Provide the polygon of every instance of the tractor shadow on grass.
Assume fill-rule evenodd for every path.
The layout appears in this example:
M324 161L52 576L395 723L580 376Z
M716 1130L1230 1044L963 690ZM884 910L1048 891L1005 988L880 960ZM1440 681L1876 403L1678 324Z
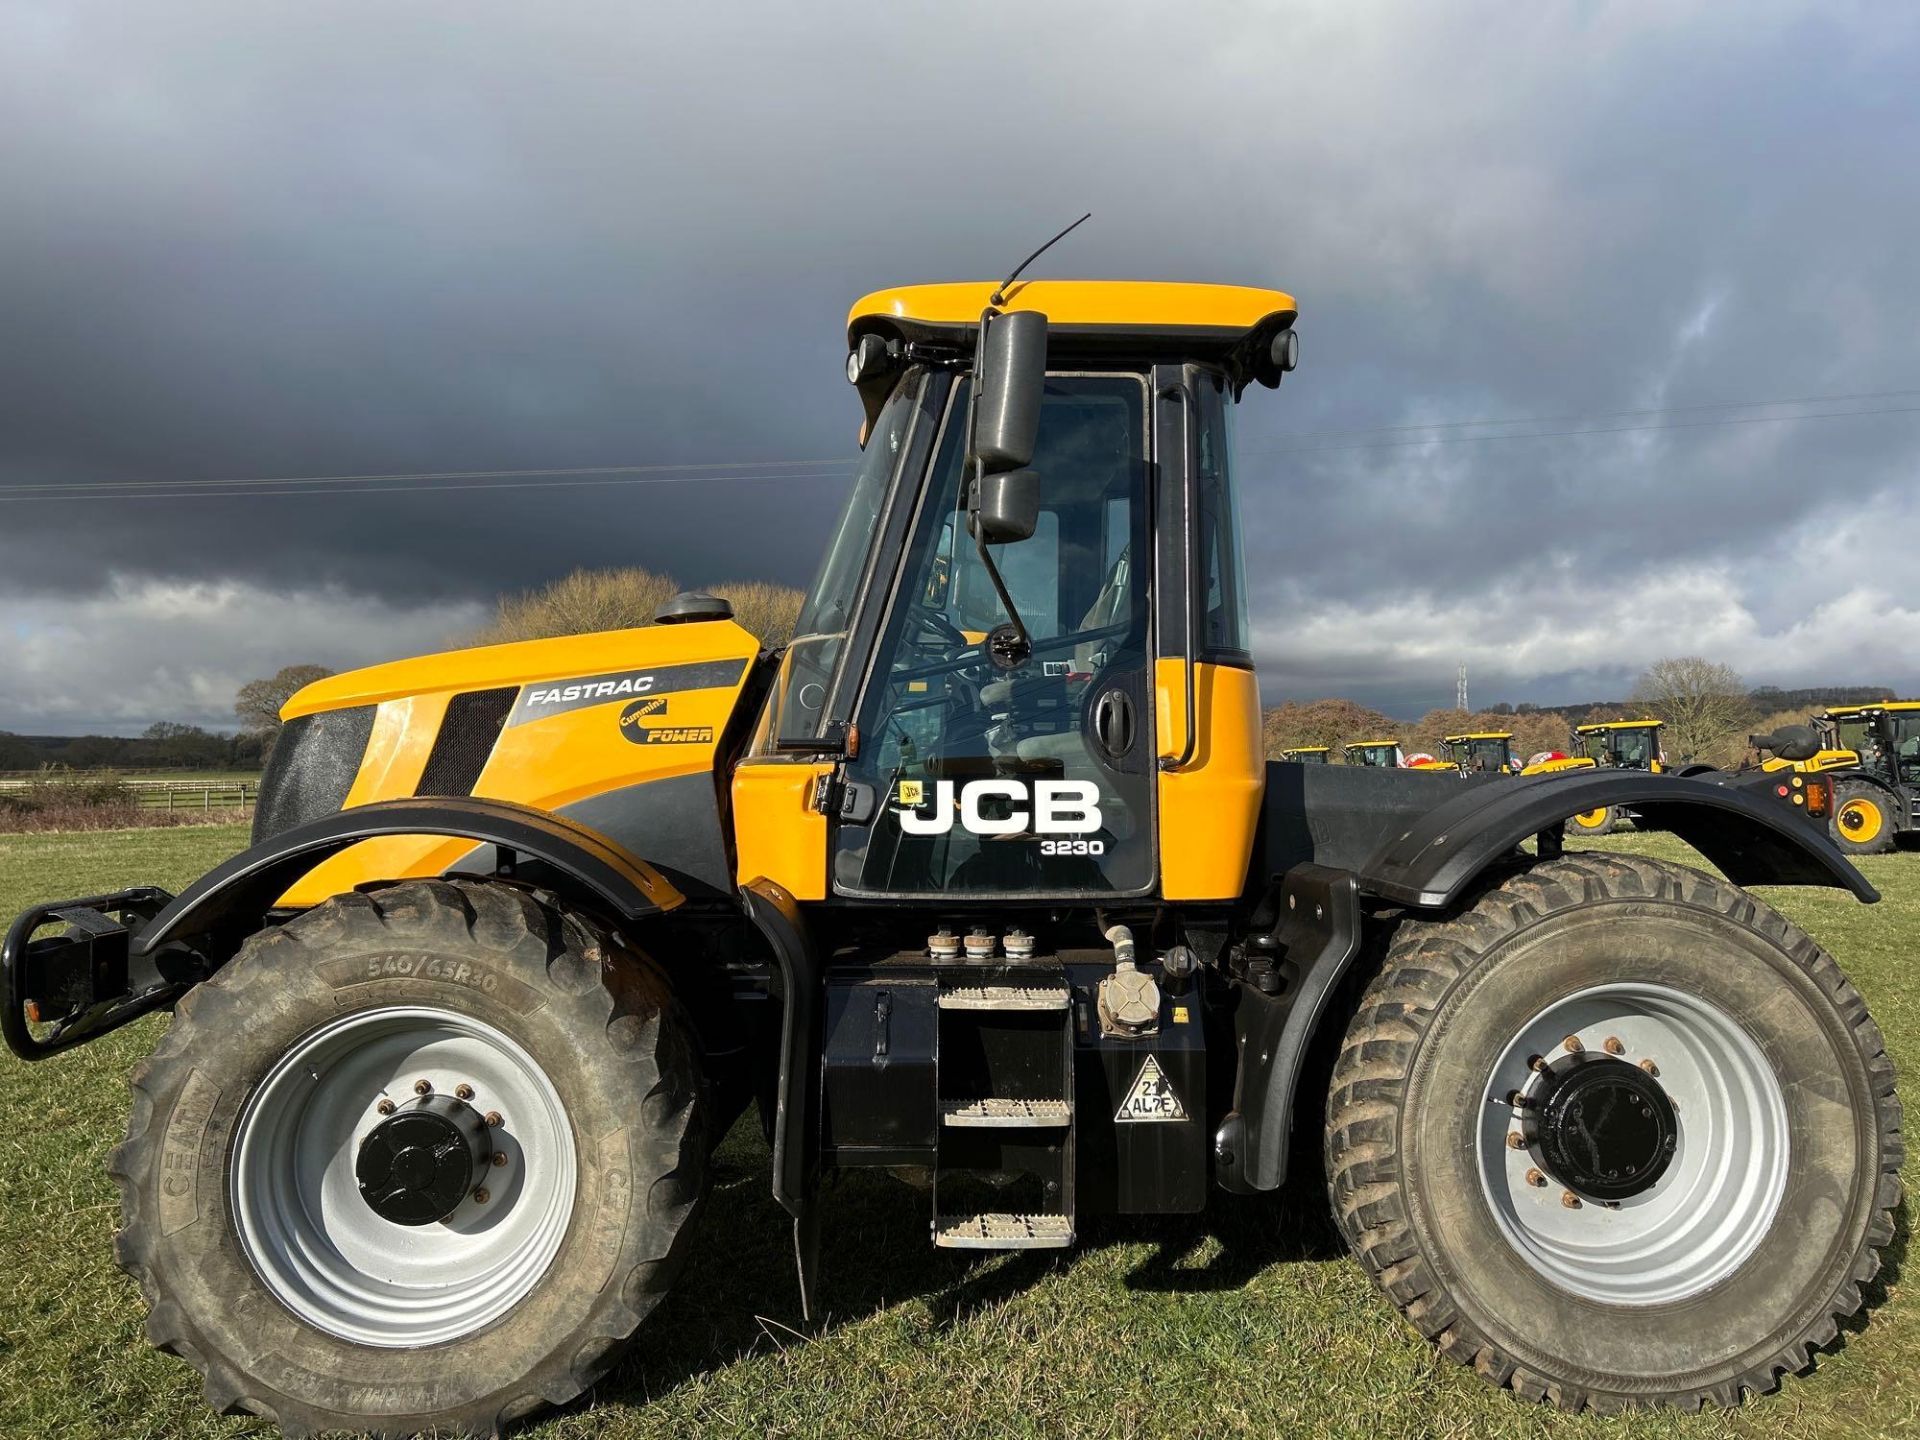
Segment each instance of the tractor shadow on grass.
M791 1220L770 1196L770 1155L751 1121L737 1127L714 1156L710 1189L686 1268L622 1361L592 1393L595 1401L642 1405L712 1372L756 1356L779 1356L907 1300L921 1300L927 1313L901 1322L929 1335L945 1333L1083 1259L1116 1246L1150 1243L1154 1250L1122 1278L1128 1290L1195 1293L1235 1289L1274 1264L1326 1261L1342 1253L1316 1165L1300 1164L1286 1188L1267 1198L1210 1194L1207 1211L1189 1216L1103 1217L1084 1222L1074 1249L1002 1253L938 1249L929 1242L930 1191L882 1173L849 1175L823 1189L818 1314L811 1324L800 1319Z

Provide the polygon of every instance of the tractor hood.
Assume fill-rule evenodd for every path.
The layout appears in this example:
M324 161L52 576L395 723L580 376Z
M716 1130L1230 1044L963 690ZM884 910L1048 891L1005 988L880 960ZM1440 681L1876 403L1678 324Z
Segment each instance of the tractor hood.
M297 691L282 709L282 719L415 697L563 681L574 685L615 670L639 670L701 662L750 661L760 649L755 636L729 620L692 624L657 626L478 647L394 661L329 677Z
M677 810L714 792L720 747L756 664L761 645L751 633L728 620L711 620L491 646L392 662L328 678L300 690L282 710L285 724L262 782L255 822L256 842L345 808L410 796L493 799L581 817L605 830L615 816L636 813L619 795L643 786L660 795L671 781ZM283 904L306 905L364 882L442 873L463 847L443 837L392 837L365 842L320 865Z

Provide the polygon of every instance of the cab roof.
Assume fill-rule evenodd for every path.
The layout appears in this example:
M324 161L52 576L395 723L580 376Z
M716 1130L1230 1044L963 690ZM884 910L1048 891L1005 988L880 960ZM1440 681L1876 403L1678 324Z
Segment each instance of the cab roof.
M1291 325L1298 311L1292 295L1265 288L1178 282L1036 280L1019 282L1005 289L1000 310L1044 312L1057 343L1081 340L1108 350L1164 351L1201 358L1224 355L1251 341L1256 343ZM997 287L993 281L919 284L878 290L857 300L848 315L849 345L871 332L906 339L965 339L975 329Z
M1443 737L1444 742L1449 744L1477 740L1510 740L1514 738L1513 732L1470 732L1460 734L1450 735Z
M1286 753L1328 752L1333 747L1326 745L1298 745L1300 746L1282 747Z
M1657 728L1664 725L1664 721L1654 718L1583 723L1574 727L1576 732L1582 734L1624 729Z
M1346 749L1369 748L1379 746L1398 746L1400 742L1393 738L1383 738L1379 739L1361 740L1348 742L1342 747Z

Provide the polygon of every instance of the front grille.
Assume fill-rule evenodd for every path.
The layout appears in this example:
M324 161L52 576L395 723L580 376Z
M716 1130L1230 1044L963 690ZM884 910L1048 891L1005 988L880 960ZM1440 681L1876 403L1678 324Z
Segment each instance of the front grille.
M458 694L450 703L414 794L418 796L463 796L471 794L501 732L505 719L518 692L517 686Z
M257 844L301 824L335 813L343 805L360 767L373 728L376 706L366 705L301 716L286 722L278 733L261 782L253 825L253 841Z

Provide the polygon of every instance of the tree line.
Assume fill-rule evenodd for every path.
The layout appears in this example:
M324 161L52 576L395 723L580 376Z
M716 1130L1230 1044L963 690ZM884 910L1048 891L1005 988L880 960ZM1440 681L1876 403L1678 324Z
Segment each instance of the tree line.
M1774 686L1750 690L1732 667L1697 656L1665 657L1648 666L1627 701L1586 703L1555 709L1505 704L1469 714L1452 708L1430 710L1416 722L1402 722L1351 700L1333 698L1304 702L1286 701L1263 712L1263 739L1270 759L1284 749L1324 745L1336 748L1361 740L1397 739L1406 753L1440 754L1444 735L1478 731L1511 731L1513 752L1524 761L1544 752L1571 753L1573 725L1650 717L1664 721L1663 747L1670 760L1734 766L1748 755L1747 736L1804 721L1810 713L1830 705L1859 704L1895 697L1888 687L1841 687L1787 691Z

